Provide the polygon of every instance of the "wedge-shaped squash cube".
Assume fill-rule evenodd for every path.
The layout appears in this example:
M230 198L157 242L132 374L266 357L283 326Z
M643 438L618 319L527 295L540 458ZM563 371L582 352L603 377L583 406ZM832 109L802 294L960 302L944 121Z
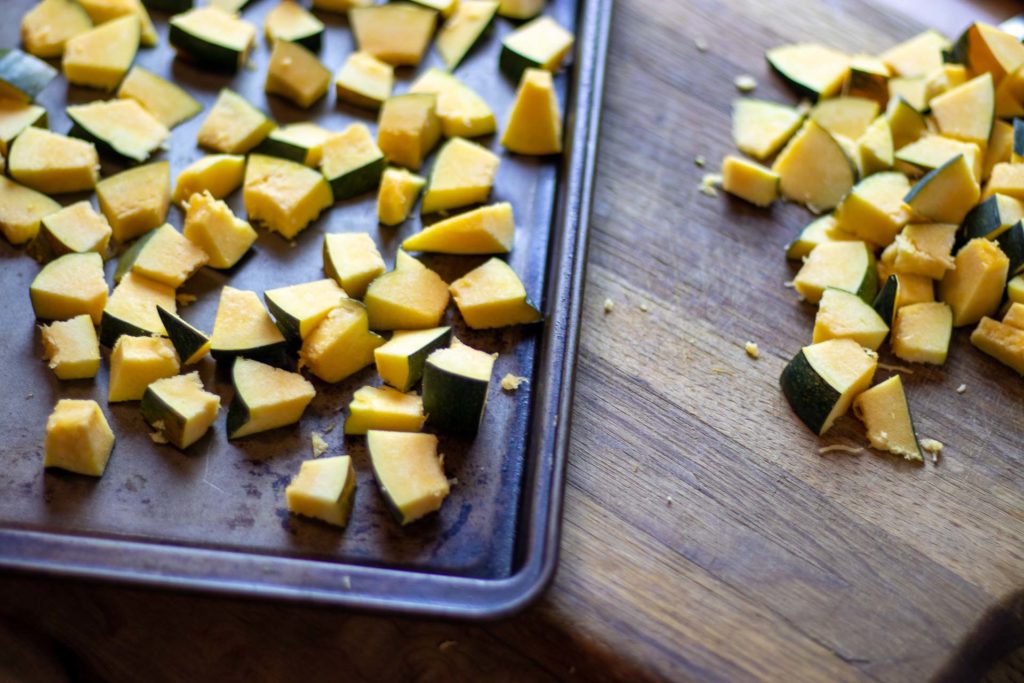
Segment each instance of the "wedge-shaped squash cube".
M451 342L451 328L446 326L414 331L396 331L389 341L375 350L374 355L377 371L383 381L402 392L407 392L421 379L426 358L435 350L448 347Z
M162 307L171 312L176 312L175 288L135 273L129 272L123 276L111 295L104 308L100 325L100 342L106 346L113 348L118 338L123 335L139 336L166 335L166 331L158 312L158 307Z
M360 435L366 434L368 430L382 430L398 432L416 432L421 431L425 418L422 399L414 393L403 393L389 387L364 386L356 391L349 406L350 415L345 421L344 430L346 434Z
M984 316L970 336L971 342L977 348L1018 372L1024 375L1024 330Z
M981 75L932 99L929 104L939 130L943 135L985 146L990 136L995 115L995 97L992 73L982 73Z
M1015 198L1000 194L994 194L977 205L968 213L964 220L961 233L958 240L965 242L977 237L983 237L989 239L996 239L1024 217L1024 203Z
M927 30L885 51L880 57L890 68L894 74L901 76L922 76L943 64L942 51L950 47L948 40L936 31L932 30Z
M285 492L288 509L292 513L315 519L340 527L345 527L350 517L355 497L356 485L356 477L350 456L335 456L305 461L301 464L299 472L286 488Z
M200 65L218 70L235 71L245 63L255 43L256 27L231 12L215 6L194 8L172 17L169 22L168 41L179 53L187 55Z
M268 290L264 292L264 299L279 328L288 340L297 345L310 334L332 310L340 305L346 294L333 279L324 279L316 281Z
M267 13L264 23L264 31L266 39L270 43L281 41L295 42L314 52L318 52L321 48L325 26L317 17L293 0L284 0Z
M69 83L107 90L114 90L128 71L135 57L140 41L140 22L137 15L127 15L97 26L70 39L65 43L62 65L63 71Z
M338 382L373 363L373 350L384 343L384 339L369 331L367 312L364 305L352 299L345 299L329 313L303 342L300 354L301 365L308 368L312 374L327 382Z
M102 257L95 252L66 254L50 262L36 276L30 286L30 296L33 309L37 318L51 320L65 320L84 314L89 315L94 323L99 323L108 297L107 283L104 278Z
M240 356L256 359L274 365L284 365L287 348L286 339L265 310L256 293L225 286L221 293L211 339L211 353L219 361L230 361Z
M241 96L229 89L224 89L220 93L214 105L205 118L198 133L198 142L200 146L219 152L230 154L243 154L251 150L264 140L275 127L274 122L265 114L256 108Z
M1020 200L1024 200L1024 164L1014 164L1008 163L995 163L981 199L987 199L998 193Z
M46 109L38 105L20 102L13 99L0 99L0 155L8 155L11 142L23 131L30 126L46 127L48 119Z
M19 182L41 192L55 194L90 190L95 187L99 176L99 158L96 148L92 143L65 136L35 127L29 127L22 132L11 145L7 164L10 175Z
M811 109L810 117L834 135L841 135L852 140L859 138L879 113L879 103L871 99L852 96L841 96L820 101Z
M870 124L864 133L856 142L859 159L859 165L862 175L866 176L891 169L894 163L894 151L892 133L887 117L880 116Z
M827 214L816 219L800 230L795 239L787 245L786 258L793 260L804 260L816 246L825 242L840 241L852 241L857 240L853 235L836 229L836 222L833 214Z
M41 219L60 210L61 205L45 195L8 179L0 174L0 231L9 242L16 245L22 244L35 238L40 229Z
M928 123L922 114L900 95L890 99L886 111L886 118L889 124L893 142L894 149L898 150L922 137L929 131Z
M932 279L922 276L893 273L888 275L873 303L873 307L887 325L891 328L894 323L896 312L902 307L916 303L925 303L934 301L934 285Z
M381 109L378 125L378 145L388 162L416 170L421 167L423 160L436 144L440 136L440 121L436 112L436 96L424 94L406 94L392 97L385 101Z
M57 71L43 60L15 48L0 48L0 97L14 100L23 103L31 103L57 75Z
M892 331L892 351L897 357L907 361L943 365L946 359L953 326L953 312L947 304L940 302L931 302L904 306L897 311Z
M371 190L378 185L386 164L383 152L377 145L365 124L350 124L343 132L331 136L324 142L322 151L321 170L328 181L336 201L347 199Z
M258 153L289 159L313 167L319 166L322 159L323 144L333 133L315 124L307 122L300 122L274 129L257 149Z
M868 301L873 301L878 285L874 256L872 250L862 241L825 242L815 247L794 279L794 286L799 294L812 303L818 303L825 288L832 287L853 293Z
M562 129L561 112L551 74L546 71L538 69L527 69L522 76L501 142L506 149L519 154L530 155L556 154L562 152Z
M928 110L928 82L925 76L917 76L913 77L893 77L888 80L889 100L902 99L909 103L916 111L923 112Z
M843 86L847 95L875 100L883 107L888 102L888 81L893 75L890 67L882 59L871 55L857 54L850 57L848 82Z
M157 45L157 33L146 8L140 0L77 0L91 18L92 23L97 26L131 15L137 16L140 23L140 45L150 47Z
M759 206L768 206L778 198L780 177L777 173L757 163L728 154L723 160L722 171L723 180L722 185L723 189L733 195Z
M96 252L104 257L112 233L111 228L105 217L95 211L88 201L82 201L70 205L56 212L43 217L38 234L29 247L29 252L40 261L45 262L68 253Z
M449 289L467 326L476 329L496 328L516 324L536 322L541 319L541 314L528 300L526 290L519 278L509 265L500 259L493 258L452 283Z
M232 378L235 394L227 416L228 439L233 439L297 423L316 393L313 385L299 374L287 371L247 358L237 358L232 369Z
M402 245L404 250L456 254L493 254L508 253L511 249L514 238L515 224L511 205L506 202L482 207L438 222L407 238Z
M877 354L864 349L856 342L850 339L832 339L802 348L783 370L780 381L783 393L796 414L814 433L821 435L828 431L836 420L847 412L855 397L870 386L877 364Z
M460 0L453 12L447 19L438 33L436 44L438 53L449 70L454 70L469 53L481 40L493 22L500 4L497 0Z
M308 108L325 95L330 85L332 74L317 58L314 54L300 44L286 41L275 41L272 51L265 81L265 92L282 96L302 108Z
M385 263L373 240L368 233L331 233L324 236L323 253L323 265L325 273L341 286L347 294L355 298L362 298L371 282L385 272Z
M176 230L169 224L165 224L159 228L148 233L142 237L120 256L114 279L118 281L128 272L133 272L176 289L181 285L209 260L206 252Z
M423 402L429 425L447 433L472 434L476 433L483 418L496 354L489 354L466 345L453 338L452 347L432 352L426 360L423 377Z
M91 29L93 24L88 15L76 0L42 0L26 13L21 19L21 33L22 43L28 53L44 59L48 58L59 57L63 54L66 41Z
M779 46L766 51L765 56L770 67L801 95L815 101L833 96L841 89L849 70L850 58L841 52L813 43L798 43Z
M159 379L149 384L142 397L140 408L144 419L170 443L180 449L184 449L197 441L209 430L216 418L220 407L219 395L205 391L198 372L188 374Z
M323 175L301 164L269 156L255 154L250 156L246 169L243 189L244 203L250 220L259 222L272 231L277 232L287 239L292 239L334 202L331 189Z
M110 378L108 390L108 403L140 400L149 385L159 379L171 377L177 374L180 369L180 362L174 347L168 339L161 337L151 337L133 336L125 334L119 337L113 348L110 359Z
M186 238L204 252L208 258L206 265L214 268L225 269L233 267L248 251L257 238L257 233L247 222L234 216L227 204L220 200L216 200L209 192L204 191L199 194L194 194L188 202L183 233Z
M165 127L171 128L193 117L202 110L202 105L186 91L175 84L137 65L130 70L117 91L118 97L135 100Z
M367 433L367 446L374 475L386 504L398 521L404 526L440 509L449 492L449 483L443 469L443 457L437 453L438 441L435 435L406 432L393 432L372 430Z
M365 52L354 52L349 55L335 77L335 88L338 99L360 107L376 109L391 96L394 80L394 71L391 65Z
M799 128L805 116L795 108L773 102L748 98L739 98L732 102L732 129L733 141L740 151L759 160L767 159L781 148Z
M438 326L447 306L449 298L448 286L436 273L402 251L398 251L395 269L378 277L369 285L364 300L367 307L371 330L408 330L429 328Z
M49 361L49 366L57 377L62 380L92 378L96 376L100 365L100 354L98 340L92 319L89 315L83 314L65 321L58 321L40 328L44 353L43 358Z
M984 316L993 314L999 306L1007 279L1009 260L996 244L983 238L975 238L969 242L958 252L954 261L954 268L947 273L939 285L939 295L952 309L953 326L957 327L976 323Z
M950 224L915 224L906 225L894 242L895 254L892 266L896 272L914 275L920 275L941 281L947 271L954 267L952 251L958 226Z
M783 195L794 201L805 204L813 211L826 211L835 207L853 186L856 180L857 170L855 165L837 140L815 121L810 120L800 129L780 153L771 167L780 177L780 189Z
M209 352L211 347L211 340L207 335L174 313L158 306L157 310L169 338L177 353L182 365L189 365L197 362Z
M46 424L44 467L54 467L84 475L101 476L104 472L115 442L115 437L99 405L93 400L62 399L58 401Z
M430 181L423 199L421 211L427 213L458 208L486 201L491 191L500 161L498 157L484 147L460 138L454 138L445 144L439 152L430 176Z
M381 180L378 196L378 219L381 224L391 226L400 224L406 220L421 191L426 183L425 179L404 169L393 167L386 169Z
M853 404L854 415L864 423L871 446L877 450L886 451L899 455L910 461L923 461L907 399L904 391L901 377L897 374L858 395Z
M358 50L393 65L418 65L432 38L436 22L436 11L406 3L390 3L371 7L358 7L349 11L349 20Z
M1007 284L1006 290L1009 301L1016 303L1024 303L1024 275L1019 275L1012 278Z
M935 222L960 224L966 215L979 199L980 191L972 169L963 155L959 155L927 174L913 186L904 199L916 215Z
M95 143L101 151L121 156L130 161L137 162L145 161L165 143L170 135L169 130L135 100L127 99L117 99L70 106L66 112L74 125L70 134Z
M855 294L828 287L823 293L815 319L813 334L813 344L832 339L852 339L863 347L877 351L889 333L889 327L873 307Z
M981 177L983 169L983 150L975 143L962 141L940 135L928 134L901 148L894 156L897 163L897 169L912 177L916 177L940 167L958 155L963 154L976 179Z
M542 16L522 25L503 39L499 62L500 70L514 80L519 80L527 69L537 69L553 72L558 70L571 49L574 41L572 34L551 17Z
M410 87L410 93L434 94L436 98L436 111L441 123L443 134L450 138L459 137L468 138L493 134L496 130L496 117L486 101L474 91L454 76L438 68L431 68L422 74Z
M168 161L160 161L126 170L103 179L97 185L97 195L100 208L112 227L114 238L122 243L165 224L170 203L170 166Z
M216 154L203 157L190 165L179 174L174 191L173 200L180 205L186 204L195 195L206 191L215 199L223 199L241 186L243 181L246 161L243 155Z

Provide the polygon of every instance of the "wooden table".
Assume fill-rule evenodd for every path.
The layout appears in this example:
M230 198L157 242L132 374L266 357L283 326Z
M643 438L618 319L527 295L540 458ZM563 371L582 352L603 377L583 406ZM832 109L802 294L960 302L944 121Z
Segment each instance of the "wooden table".
M949 366L907 376L920 432L948 445L940 463L915 468L873 453L817 455L820 442L798 424L777 389L778 371L809 335L812 314L782 283L793 275L780 249L808 216L793 206L777 206L770 214L695 191L700 177L730 149L728 113L736 74L755 74L760 97L790 97L764 68L763 48L811 36L847 51L878 51L913 32L917 25L889 9L852 1L619 0L614 21L560 570L554 586L538 604L514 619L487 625L404 620L15 577L0 580L0 679L137 681L230 680L686 680L920 680L942 671L952 681L1024 643L1024 482L1020 422L1023 391L1019 379L971 349L959 333ZM993 0L968 8L958 0L932 0L909 8L917 18L953 35L975 16L997 20L1012 12L1013 2ZM862 445L861 428L849 418L823 441ZM753 361L742 350L746 340L758 341L763 356ZM616 302L609 315L602 310L606 297ZM708 158L707 170L694 165L698 155Z

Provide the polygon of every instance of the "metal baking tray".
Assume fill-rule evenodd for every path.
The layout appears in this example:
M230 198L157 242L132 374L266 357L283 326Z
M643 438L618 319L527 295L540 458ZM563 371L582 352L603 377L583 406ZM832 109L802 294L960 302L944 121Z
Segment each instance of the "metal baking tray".
M0 243L0 281L7 301L0 312L3 394L0 400L0 569L392 612L483 618L510 614L536 598L550 581L556 568L591 197L611 7L611 0L551 0L546 11L577 35L572 60L556 79L565 116L565 153L559 158L536 159L505 154L494 136L482 142L503 156L493 197L513 203L518 231L509 261L545 314L544 324L481 333L469 330L449 311L457 337L476 347L499 354L494 378L510 372L530 379L516 393L505 392L493 381L483 427L474 440L440 436L447 475L457 481L440 512L402 529L389 515L372 478L363 438L344 436L341 426L353 390L377 378L372 367L335 386L314 380L318 393L300 424L229 443L224 436L223 413L208 435L184 452L152 443L136 403L106 404L106 362L95 380L59 382L45 366L27 291L39 266L21 250ZM205 268L179 290L199 297L182 314L209 331L222 284L258 291L322 277L320 248L324 232L367 231L376 238L389 266L402 239L421 228L417 214L399 228L377 227L374 196L337 203L291 243L262 229L254 253L227 275ZM262 37L263 16L276 2L255 0L242 13L261 29L252 66L233 75L205 73L174 55L166 40L168 15L151 12L161 38L158 48L141 48L135 62L188 88L208 108L222 87L232 87L281 123L313 119L333 131L360 120L375 128L375 115L335 102L333 93L306 112L262 91L268 50ZM101 404L119 439L104 475L100 480L41 468L46 417L60 397L94 398ZM323 434L331 454L351 453L359 476L355 507L349 527L343 531L286 513L283 492L302 460L310 458L313 431ZM503 125L516 87L496 69L501 39L514 25L498 17L490 37L455 72L485 97ZM65 105L104 98L103 93L70 86L60 77L38 99L48 108L51 130L69 131ZM175 129L166 153L174 175L204 153L194 145L202 114ZM321 60L335 70L353 47L344 15L322 13L327 28ZM423 259L449 282L485 260L477 257L432 256ZM33 0L5 2L9 19L0 29L0 46L18 45L18 21ZM224 369L207 359L198 366L205 383L229 402L231 387ZM395 92L403 92L418 71L398 70ZM239 191L229 200L238 215L244 215ZM441 64L433 49L420 69ZM180 228L182 215L173 207L168 221ZM121 168L105 158L104 176ZM65 204L83 198L63 195Z

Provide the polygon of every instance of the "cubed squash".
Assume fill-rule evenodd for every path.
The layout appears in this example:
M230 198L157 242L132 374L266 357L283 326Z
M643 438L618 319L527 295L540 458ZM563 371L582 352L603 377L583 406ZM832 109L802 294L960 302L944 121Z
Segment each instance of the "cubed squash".
M924 276L893 273L887 276L873 304L874 308L890 328L894 324L896 311L905 306L918 303L934 302L934 285L932 280Z
M180 55L186 55L198 64L218 70L235 71L244 65L255 43L256 26L217 6L195 8L174 16L169 21L168 41Z
M500 3L496 0L460 0L438 33L436 41L437 50L448 70L454 70L481 39L492 24Z
M287 239L293 238L319 216L322 211L330 206L334 200L329 184L322 174L302 164L269 156L255 154L250 156L246 169L243 190L244 204L250 220L260 222L269 229L280 234Z
M181 285L209 260L206 252L184 236L168 223L164 225L144 235L121 255L115 274L115 281L119 281L127 272L133 272L176 289Z
M228 412L226 424L229 439L235 439L297 423L316 393L312 384L298 373L290 372L247 358L237 358L232 366L232 377L235 393Z
M47 320L65 320L84 314L89 315L95 325L100 322L108 296L108 288L104 277L102 256L94 252L82 253L69 253L50 262L36 275L30 286L30 297L33 309L37 318Z
M858 54L850 57L848 78L845 88L845 93L851 96L860 97L874 100L884 107L888 101L888 82L892 75L891 67L881 58L870 55Z
M929 111L928 96L928 82L926 76L918 76L914 77L891 77L887 83L890 100L897 99L903 99L918 112L925 112Z
M971 342L975 347L1013 369L1019 373L1024 375L1024 330L998 321L986 316L982 318L970 337Z
M346 434L363 435L369 430L383 430L397 432L417 432L421 430L425 419L422 400L416 393L404 393L389 387L364 386L356 391L349 406L349 417L345 420L344 430Z
M431 68L422 74L410 87L410 93L436 94L436 112L441 121L443 134L448 138L459 137L469 138L493 134L496 129L496 120L493 112L485 100L473 90L454 76L438 68Z
M365 294L367 288L372 281L385 272L385 263L375 243L368 233L330 233L324 235L323 252L323 267L326 275L334 279L350 297L361 299Z
M254 148L267 137L276 125L269 117L232 90L224 88L220 93L217 99L201 125L198 135L198 142L200 146L219 152L230 154L243 154Z
M48 119L46 109L39 105L21 102L13 99L0 99L0 155L8 155L11 142L23 131L30 126L46 127Z
M8 172L16 181L47 194L55 194L93 190L99 178L99 158L96 148L92 143L55 133L36 127L28 127L12 143L7 161Z
M47 360L56 377L63 380L92 378L96 376L100 365L100 357L99 344L94 325L90 316L85 313L65 321L57 321L40 328L43 351L43 358Z
M211 340L207 335L187 322L176 314L157 305L157 310L169 338L177 353L182 365L194 364L209 353L211 346Z
M415 202L426 183L425 179L404 169L393 167L386 169L381 179L377 202L378 220L382 225L393 226L398 225L405 221L410 213Z
M837 419L846 413L856 396L869 387L877 366L877 354L867 350L851 339L833 339L803 347L785 367L780 378L780 382L783 393L796 414L815 434L821 435L828 431Z
M894 154L898 169L910 176L917 177L938 168L959 154L963 154L976 179L980 178L983 171L983 154L981 149L976 143L957 140L940 135L927 134L902 148Z
M65 43L62 64L63 72L69 83L111 91L116 88L130 68L139 46L141 26L138 15L130 14L103 24L70 38Z
M975 238L967 243L956 255L953 269L948 271L939 285L940 299L952 308L953 326L958 327L975 323L984 316L993 314L999 306L1007 280L1009 260L996 244L984 238Z
M297 43L314 52L320 51L325 27L321 21L301 5L291 0L283 0L267 13L264 22L264 28L265 36L268 42L285 41Z
M850 58L841 52L813 43L797 43L773 48L766 51L765 56L770 67L799 94L815 101L833 96L839 91L848 73Z
M111 349L121 335L143 336L163 336L167 334L157 309L162 307L171 312L176 312L175 292L172 287L137 274L129 272L121 278L104 307L100 324L100 342Z
M130 70L118 89L117 97L135 100L165 127L171 128L193 117L202 110L202 105L185 90L148 70L136 65Z
M88 201L77 202L46 216L41 220L39 232L29 246L29 252L41 262L45 262L68 253L96 252L102 256L106 255L108 243L112 233L111 228L105 217L94 210Z
M1006 290L1009 301L1017 303L1024 303L1024 275L1019 275L1009 279Z
M1009 307L1004 315L1002 322L1013 327L1024 330L1024 305L1016 302L1011 302Z
M912 187L903 200L916 215L935 222L960 224L968 212L977 202L980 196L980 191L972 169L964 155L960 154L927 174Z
M780 175L780 192L791 200L805 204L815 212L826 211L835 207L856 182L857 168L838 141L818 124L811 119L792 138L773 163L772 170Z
M336 94L338 99L360 107L377 109L391 96L394 80L394 70L392 66L368 53L356 51L350 54L335 77Z
M41 59L15 48L0 48L0 98L12 99L18 102L31 103L57 75L57 70Z
M824 242L839 241L849 241L857 239L852 234L837 230L834 214L827 214L819 217L801 229L795 238L786 247L786 258L793 260L804 260L816 246Z
M170 203L170 164L166 161L160 161L126 170L101 180L96 188L100 209L111 225L114 239L125 242L164 224L166 220Z
M320 166L324 142L331 136L331 132L318 125L307 122L300 122L274 129L268 136L257 148L258 153L284 158L313 167Z
M914 275L920 275L941 281L947 271L954 267L952 251L958 226L951 224L916 224L908 224L896 238L893 266L896 272Z
M156 45L158 39L154 25L145 6L141 0L77 0L89 16L92 22L96 26L131 15L138 17L140 28L140 35L139 42L141 46L151 47Z
M995 116L995 97L992 73L983 74L932 99L930 103L931 109L939 130L943 135L985 146L989 140Z
M71 134L94 143L102 152L119 156L131 162L143 162L159 149L169 138L171 132L140 104L132 99L117 99L70 106L65 110L73 123Z
M108 403L141 400L147 387L158 379L172 377L177 374L180 368L180 362L173 346L168 339L161 337L132 336L127 334L119 337L113 348L110 359L110 378L108 390Z
M341 381L373 363L373 350L385 342L382 338L369 331L366 307L358 301L345 299L327 315L303 341L300 356L301 365L322 380L333 383Z
M61 205L46 195L12 181L0 174L0 231L11 244L19 245L34 239L39 232L42 218L61 210Z
M427 424L443 432L459 434L475 434L478 430L485 410L493 367L497 354L491 354L473 348L453 338L452 345L448 348L435 351L429 355L424 366L423 383L423 403L427 418Z
M356 477L351 458L345 455L305 461L301 464L299 472L285 489L287 507L290 512L306 517L319 520L338 527L345 527L349 520L354 503L356 487Z
M794 279L794 286L799 294L812 303L818 303L826 287L832 287L858 295L867 302L873 301L878 285L874 256L872 251L863 241L840 241L823 243L815 247Z
M393 65L419 65L434 33L437 13L432 10L407 3L388 3L370 7L357 7L349 11L349 22L358 50L369 54L378 59Z
M410 330L437 327L447 306L449 298L448 286L436 273L402 251L398 251L395 269L378 277L369 285L364 300L366 304L371 330Z
M927 121L923 115L901 96L897 96L889 100L886 112L886 118L889 124L893 140L894 149L898 150L923 136L929 129Z
M740 151L758 160L765 160L777 152L793 135L799 128L805 116L795 108L769 101L750 98L738 98L732 102L732 134L734 143Z
M54 467L80 474L99 477L103 474L114 445L115 437L99 405L93 400L60 399L47 421L44 448L44 467Z
M1001 194L1018 199L1024 200L1024 164L1001 163L994 164L982 198L987 199L996 194Z
M894 150L892 134L887 117L880 116L870 124L861 137L856 140L857 151L859 156L859 164L862 175L866 176L891 169L894 163Z
M204 436L216 419L220 406L220 396L205 390L197 371L188 374L158 379L149 384L142 397L140 407L144 419L169 443L180 449L187 448Z
M935 30L927 30L889 49L880 56L895 74L902 76L922 76L943 65L942 52L950 47L949 41Z
M559 69L572 48L574 39L572 34L551 17L541 16L520 26L503 39L498 68L514 81L519 81L527 69L539 69L553 72Z
M443 470L443 457L438 454L438 438L431 434L371 430L367 434L367 446L374 475L386 504L400 523L406 525L440 509L449 492L449 482Z
M416 171L421 167L423 160L436 144L440 136L440 122L436 112L436 96L425 94L407 94L388 98L382 106L378 123L378 136L377 143L387 161Z
M482 207L443 220L433 224L403 241L402 248L408 251L415 251L475 255L508 253L511 249L514 240L515 224L511 204L504 202Z
M297 43L285 41L276 41L272 49L270 60L267 69L264 89L268 93L276 94L286 98L301 108L308 108L325 95L330 85L332 74L317 58L311 51Z
M287 341L264 307L256 293L225 286L221 292L211 338L211 352L215 359L229 363L240 357L247 357L273 365L284 366L287 360Z
M984 156L982 178L988 181L996 164L1001 163L1007 163L1011 161L1014 142L1014 126L1004 121L997 120L993 123L993 127Z
M321 171L328 181L336 201L347 199L371 190L378 185L386 165L385 156L374 140L368 128L359 122L350 125L340 133L328 137L322 147Z
M183 206L195 194L206 191L215 199L223 199L241 186L243 181L245 168L245 157L241 155L217 154L202 157L184 169L177 178L173 196L174 201Z
M841 96L820 101L811 110L810 117L833 135L841 135L854 140L860 137L879 114L879 103L871 99L852 96Z
M541 69L527 69L524 73L517 89L516 95L501 142L505 148L515 153L527 155L539 155L556 154L562 152L562 126L561 111L551 74Z
M67 40L91 29L93 24L87 13L76 0L43 0L26 12L21 20L21 40L27 52L38 57L45 59L62 56Z
M733 155L728 155L723 159L722 170L722 188L733 195L759 206L765 207L771 205L779 196L780 177L777 173L762 165Z
M421 379L426 358L435 350L448 347L451 342L451 328L446 326L412 331L396 331L390 340L374 350L374 354L377 371L383 381L402 392L407 392Z
M486 329L539 321L542 317L539 311L529 302L524 285L511 267L501 259L493 258L451 283L450 291L466 324L473 329Z
M856 417L864 423L871 446L877 450L886 451L899 455L910 461L923 461L907 399L904 391L901 377L897 374L858 395L853 404L853 411Z
M425 213L454 209L486 201L491 191L500 161L499 157L486 148L461 138L454 138L445 144L439 152L431 172L429 184L424 195L421 211Z
M341 305L342 300L347 298L346 294L333 279L324 279L315 281L268 290L264 292L264 300L278 327L287 339L296 345L301 344L333 309Z
M889 326L872 306L854 294L833 288L827 288L823 293L815 319L813 331L813 344L832 339L852 339L863 347L876 350L881 346L889 332Z
M900 308L896 311L891 340L893 354L906 361L942 365L946 362L953 324L953 311L947 304L939 302L913 304Z
M257 233L247 222L234 216L228 205L204 190L202 193L192 195L188 202L183 231L184 236L207 254L209 267L221 269L232 268L248 251L257 238Z

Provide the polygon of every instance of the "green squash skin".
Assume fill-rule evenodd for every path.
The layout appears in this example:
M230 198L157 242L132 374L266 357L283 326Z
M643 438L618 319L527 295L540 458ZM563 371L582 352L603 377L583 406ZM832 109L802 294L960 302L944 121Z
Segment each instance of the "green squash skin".
M943 63L954 64L960 64L969 67L968 61L969 45L969 34L970 26L960 36L950 49L942 51Z
M858 290L854 293L870 305L872 304L878 291L878 279L876 259L870 248L866 247L868 259L868 265L864 277Z
M1018 118L1013 119L1013 140L1012 153L1019 156L1024 156L1024 119Z
M997 239L998 246L1009 259L1008 278L1011 278L1020 272L1024 267L1024 221L1019 221L1009 229L1000 235Z
M172 13L181 13L193 8L194 4L194 0L142 0L142 3L149 9Z
M315 29L310 33L289 38L280 38L284 40L301 45L312 52L317 53L321 52L325 27L321 26L319 29Z
M92 142L100 153L114 156L121 159L137 163L145 162L160 146L153 147L140 155L128 154L117 147L116 143L95 133L85 126L77 121L72 113L68 111L68 115L72 122L72 127L69 132L69 136Z
M184 449L183 442L183 437L187 422L183 416L175 410L173 406L165 401L148 386L140 402L140 409L143 417L149 425L155 428L158 421L164 426L158 429L168 442L180 449Z
M451 343L452 332L450 326L428 343L407 357L407 380L404 387L394 387L404 393L410 391L422 378L427 357L436 350L447 348Z
M954 253L972 239L979 237L994 239L1007 229L999 230L1005 223L999 208L998 197L994 195L972 208L965 217L961 229L957 232L954 247Z
M176 17L172 17L169 23L168 42L180 52L190 55L201 67L222 71L237 71L241 66L241 61L244 53L229 47L212 42L191 33L175 21Z
M328 179L335 201L348 199L372 190L379 185L385 169L386 162L382 153L380 156L360 167L348 171L339 176Z
M295 371L296 363L290 351L288 341L283 341L257 348L230 350L213 348L210 353L218 363L233 363L236 358L242 357L258 361L271 366L291 371Z
M819 436L829 416L842 395L816 373L801 349L785 367L780 378L780 386L791 407L804 424Z
M874 300L872 305L874 309L888 326L892 328L894 322L896 309L895 305L899 287L898 277L894 274L888 277L885 283Z
M57 75L57 70L44 61L16 48L0 49L0 97L7 97L25 103L32 102Z
M309 154L310 149L289 141L274 138L273 130L270 135L259 144L253 151L255 153L286 159L300 164L307 165L306 160Z
M249 410L248 406L236 390L236 392L229 406L228 412L226 420L227 438L231 439L235 438L235 433L247 424L250 418Z
M157 310L167 332L168 336L184 366L197 361L193 356L203 348L209 340L209 337L183 319L158 305Z
M113 316L106 311L103 311L99 329L99 340L101 344L112 349L119 337L123 335L148 337L151 336L163 336L159 330L148 330Z
M774 63L766 53L766 60L771 70L775 73L790 87L800 96L808 98L813 102L817 102L821 97L821 93L797 79L791 76L785 71Z
M951 158L946 162L940 166L930 171L921 178L917 183L912 186L910 190L905 196L903 202L913 207L912 203L928 184L941 174L950 166L964 156L961 153Z
M371 441L367 437L367 449L375 481L378 483L378 488L385 503L386 507L397 522L403 526L410 523L415 520L408 520L384 486L378 465L377 459L373 458L373 450L371 445Z
M28 127L37 127L47 129L48 127L48 115L44 108L39 117L29 124ZM9 139L0 139L0 153L3 153L6 157L9 153L9 146L21 131L21 130L13 132L13 133ZM2 89L3 85L0 85L0 89Z
M427 362L423 370L423 397L424 412L427 416L426 424L446 433L473 435L478 431L486 405L489 383L448 372Z
M529 68L539 68L541 63L514 50L503 43L500 53L499 60L499 67L502 72L516 83L520 81L523 73Z
M480 42L482 38L486 35L493 25L495 17L497 14L497 6L486 22L482 24L478 33L465 46L463 50L453 62L445 65L448 71L453 71ZM505 53L503 48L502 53Z
M119 283L123 277L129 273L145 247L156 233L156 229L152 229L138 238L129 248L122 253L118 260L114 275L114 282Z

